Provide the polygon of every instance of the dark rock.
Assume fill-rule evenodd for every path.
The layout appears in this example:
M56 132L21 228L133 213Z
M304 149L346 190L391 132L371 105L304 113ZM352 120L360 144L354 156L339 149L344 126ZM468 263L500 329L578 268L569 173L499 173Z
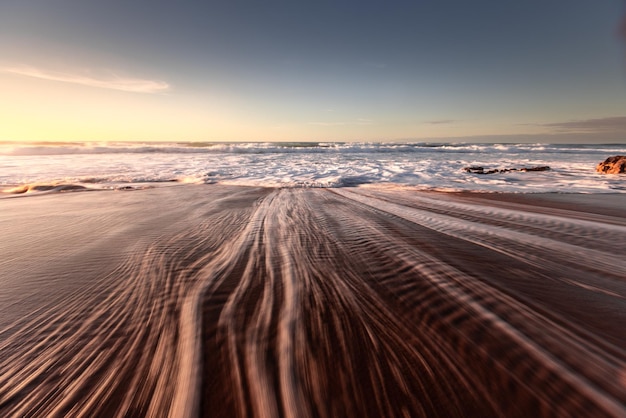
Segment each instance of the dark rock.
M475 173L484 171L484 168L481 166L473 166L469 167L465 167L463 170L466 172Z
M626 156L613 156L608 158L603 162L599 163L596 167L596 171L600 173L609 174L617 174L626 173Z
M463 170L466 172L477 174L487 174L504 173L517 171L524 172L546 171L551 170L549 166L528 167L505 169L495 169L485 170L484 167L478 166L473 166L469 167L465 167Z

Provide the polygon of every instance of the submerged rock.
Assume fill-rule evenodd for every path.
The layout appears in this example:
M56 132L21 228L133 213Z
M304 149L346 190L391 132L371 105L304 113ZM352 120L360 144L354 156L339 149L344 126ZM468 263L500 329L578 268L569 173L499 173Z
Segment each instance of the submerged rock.
M469 167L465 167L463 171L475 174L488 174L503 173L519 171L521 172L538 171L546 171L550 170L550 166L525 167L519 168L495 169L485 170L485 168L481 166L473 166Z
M603 162L599 163L596 167L596 171L600 173L609 174L617 174L626 173L626 156L613 156L608 158Z

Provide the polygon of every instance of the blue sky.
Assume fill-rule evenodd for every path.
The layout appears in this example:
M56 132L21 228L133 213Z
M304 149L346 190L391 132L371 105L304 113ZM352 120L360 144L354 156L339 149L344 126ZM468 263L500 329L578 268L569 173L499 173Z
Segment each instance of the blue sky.
M625 9L624 1L584 1L528 0L523 2L479 1L316 2L272 1L189 2L141 1L44 1L3 0L0 8L0 88L5 92L0 100L0 140L62 140L299 141L384 141L391 140L509 142L626 142L626 42L617 35Z

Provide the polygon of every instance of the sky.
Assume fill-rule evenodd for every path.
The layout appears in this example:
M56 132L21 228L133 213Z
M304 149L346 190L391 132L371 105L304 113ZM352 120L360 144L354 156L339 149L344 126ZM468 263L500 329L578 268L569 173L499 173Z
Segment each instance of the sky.
M626 3L622 0L528 0L515 2L498 0L326 1L182 1L1 0L0 5L0 141L360 141L626 143Z

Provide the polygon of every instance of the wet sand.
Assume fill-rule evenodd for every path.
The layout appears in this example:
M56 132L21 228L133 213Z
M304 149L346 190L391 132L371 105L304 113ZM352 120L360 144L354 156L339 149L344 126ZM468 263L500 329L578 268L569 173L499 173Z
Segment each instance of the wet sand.
M434 416L626 416L626 196L449 194L386 189L279 189L208 185L187 185L135 191L62 193L0 200L0 416L58 417L167 416L351 417Z

